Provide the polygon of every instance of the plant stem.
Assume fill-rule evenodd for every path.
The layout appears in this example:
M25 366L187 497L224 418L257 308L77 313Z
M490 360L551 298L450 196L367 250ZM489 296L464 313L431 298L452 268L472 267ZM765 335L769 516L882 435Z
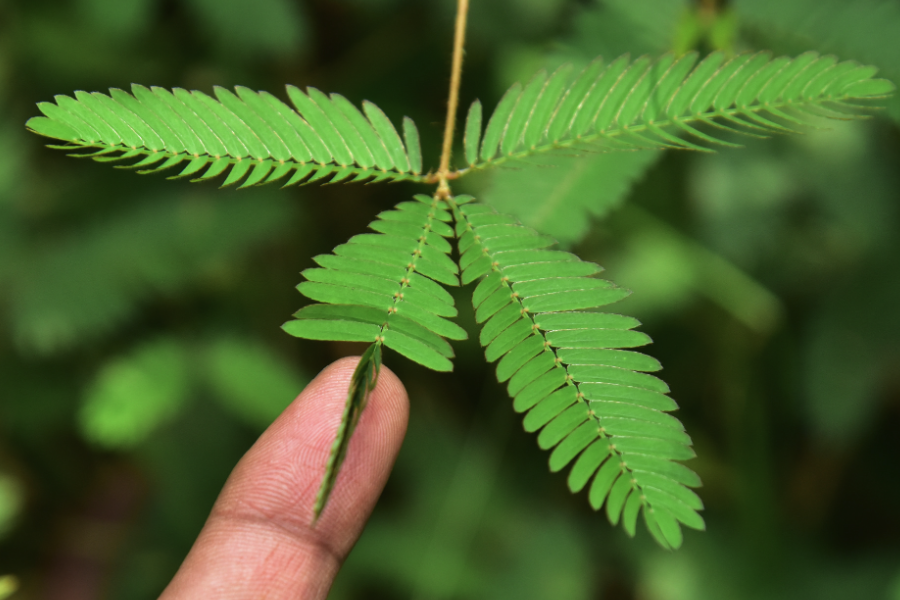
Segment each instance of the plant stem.
M439 197L448 197L450 192L448 182L449 166L452 149L455 121L458 104L458 97L461 78L463 52L469 0L458 0L451 71L450 87L442 150L439 169L437 174L439 183L438 193Z

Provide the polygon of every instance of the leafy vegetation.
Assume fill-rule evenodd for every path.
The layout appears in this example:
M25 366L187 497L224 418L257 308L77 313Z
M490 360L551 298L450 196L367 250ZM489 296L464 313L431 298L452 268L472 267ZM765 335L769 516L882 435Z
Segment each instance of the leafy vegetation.
M697 474L672 461L695 457L682 424L666 413L677 408L664 381L640 372L662 368L640 354L615 352L648 343L646 336L629 331L639 322L591 310L624 298L629 293L606 281L589 277L602 269L571 254L547 249L556 242L465 196L450 197L447 180L477 170L546 153L587 148L604 151L665 148L707 150L677 134L711 144L737 146L696 129L702 124L748 135L787 132L816 118L850 119L865 100L885 98L895 89L890 81L872 78L877 69L808 52L795 59L770 57L770 53L742 54L728 60L723 52L712 52L698 65L696 51L676 57L594 60L567 85L569 65L535 75L524 88L518 82L503 95L482 134L482 107L476 99L465 123L464 151L470 169L453 173L443 170L423 179L419 132L411 119L403 118L405 148L389 119L373 103L364 103L365 116L342 96L287 86L296 112L270 94L238 86L235 94L216 87L216 101L201 92L132 86L132 96L114 88L109 95L80 92L38 105L46 116L28 120L30 131L70 143L56 149L89 148L88 156L102 162L138 159L130 166L145 175L188 162L177 178L195 176L197 182L226 174L223 188L242 181L244 188L277 181L292 173L285 186L305 181L384 180L440 181L437 194L402 203L369 225L377 234L359 234L317 261L323 268L306 270L298 291L318 303L304 308L283 329L304 339L372 343L356 371L314 510L317 519L328 500L356 424L377 379L383 345L435 371L451 371L453 351L445 338L464 340L467 332L444 317L457 316L452 297L437 284L453 286L481 280L472 295L487 361L499 360L497 377L507 384L517 412L528 412L526 430L542 429L537 444L552 451L549 467L555 472L576 459L568 481L572 491L580 491L592 477L589 502L633 536L639 512L658 543L670 549L682 546L680 523L703 530L702 500L685 486L700 486ZM186 354L157 348L137 360L146 374L128 394L128 372L112 371L86 407L90 437L115 444L167 417L185 394ZM117 402L132 397L150 413L135 414L133 424L116 418ZM452 219L459 242L458 266L449 257ZM170 381L170 387L156 390L155 381ZM451 112L458 90L451 87Z
M815 444L832 443L844 474L856 460L878 465L863 444L889 403L893 283L891 223L896 223L890 162L897 152L887 126L837 125L834 134L813 132L823 117L859 116L859 101L882 96L892 88L863 67L825 55L876 63L848 31L867 3L849 3L841 24L818 18L819 37L767 27L753 6L610 1L596 7L482 8L473 30L464 95L499 94L510 80L528 81L501 96L493 113L470 109L449 195L417 196L413 182L440 182L418 150L437 147L434 128L384 126L369 103L361 110L311 89L287 94L297 111L241 88L212 97L182 90L236 79L271 90L279 75L254 76L225 46L210 46L214 60L236 60L237 76L170 79L171 87L86 95L50 103L29 126L103 162L114 158L247 187L266 182L408 180L395 186L321 187L300 207L261 188L236 195L144 178L141 198L132 198L133 180L77 165L51 164L62 182L49 205L14 201L14 190L40 189L33 173L50 155L8 172L0 241L0 274L9 279L10 339L6 378L30 400L0 407L16 448L29 448L29 432L63 431L76 422L89 444L122 447L124 456L160 478L158 519L173 544L188 544L198 521L174 516L203 511L218 469L183 489L205 489L193 504L170 492L186 485L192 465L217 464L224 473L247 432L262 426L301 388L304 377L272 356L275 347L312 371L328 357L305 357L270 334L295 301L282 293L299 258L317 255L299 291L314 301L284 327L302 337L331 340L330 356L353 351L353 341L374 342L354 384L321 497L323 504L385 346L439 372L456 363L458 376L443 394L415 371L396 366L428 414L414 429L382 515L377 514L334 595L341 598L381 579L403 594L464 597L585 597L599 586L640 585L650 597L774 597L764 584L726 561L762 568L767 549L780 548L789 564L820 565L792 572L783 593L807 589L818 573L888 594L890 569L839 567L782 543L810 535L780 526L779 511L803 505L809 531L832 531L841 483L816 504L807 492L821 487L829 458ZM536 490L529 449L492 408L498 391L477 366L471 344L444 341L476 336L475 323L483 324L479 337L530 430L551 453L551 470L574 462L568 482L632 534L641 504L651 532L663 546L679 546L682 534L675 520L700 528L696 474L669 460L689 458L690 438L669 414L668 386L676 391L701 456L693 464L716 527L673 559L659 559L641 544L634 559L603 559L564 516L547 522L536 515L566 500ZM141 104L200 102L209 111L186 139L126 139L140 128L138 107L96 135L71 117L80 111ZM440 107L414 106L420 88L391 73L367 88L320 75L290 79L378 100L390 115L409 110L421 124L436 121ZM610 278L636 292L620 309L649 323L669 385L651 375L661 364L630 349L648 341L633 318L592 311L625 295L621 288L591 276L599 268L551 246L554 238L607 266ZM528 543L500 545L516 567L506 578L479 570L467 547L512 538L523 522L534 524ZM128 597L151 597L170 567L162 566L156 579L131 576L144 564L138 551L117 566L118 589ZM152 371L161 391L130 410L112 389ZM480 418L467 438L438 421L441 395L468 399L445 414ZM628 575L586 579L583 557L626 562ZM254 411L253 394L236 372L272 385L271 411ZM297 13L284 46L247 42L256 54L296 48L304 13ZM740 144L748 149L701 158L697 153L660 157L659 148L705 149ZM551 36L543 23L563 26L563 49L547 54L528 44ZM712 563L728 575L722 589L689 575ZM793 450L776 424L800 422L807 429ZM854 289L867 289L865 314L884 315L882 322L842 318L863 306ZM439 453L460 458L453 481L440 479ZM206 448L184 432L201 415L206 419ZM47 74L34 100L58 93L61 79ZM523 39L507 38L506 18L530 23ZM760 142L754 137L798 128L806 137ZM734 52L762 47L789 52L796 60ZM126 432L128 419L144 428L126 440L112 441L101 432ZM65 390L67 380L85 399L78 419ZM189 377L176 372L186 351L200 368ZM605 236L592 236L588 215L607 218ZM118 68L129 80L152 81L125 61ZM571 560L556 565L540 550L549 544ZM662 58L588 62L629 52ZM790 503L778 504L785 473L791 474ZM57 382L37 374L53 363L63 368ZM458 271L464 285L484 276L473 292L454 290ZM378 251L382 272L358 271ZM24 143L11 127L3 130L11 149ZM652 168L653 175L623 204L633 184ZM384 3L376 10L399 16L403 3ZM381 208L370 233L350 238ZM545 591L527 581L538 576L555 583ZM59 26L22 8L23 19ZM805 399L786 410L777 400L799 396ZM553 264L553 279L528 271ZM231 114L248 124L248 131L227 125ZM445 434L424 437L416 427L436 427ZM885 497L895 497L888 481L876 478ZM166 542L146 540L134 548L162 548ZM534 366L516 365L534 347ZM358 69L358 58L328 69ZM298 143L320 140L319 155ZM179 19L212 4L196 2ZM614 403L631 414L602 413ZM637 395L620 404L613 390ZM206 31L225 20L201 19ZM111 77L88 88L122 84ZM497 206L496 213L463 192Z

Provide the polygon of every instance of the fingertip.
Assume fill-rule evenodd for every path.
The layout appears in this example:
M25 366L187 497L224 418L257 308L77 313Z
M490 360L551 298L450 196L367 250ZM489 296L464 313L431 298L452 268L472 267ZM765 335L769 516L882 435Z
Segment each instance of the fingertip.
M214 594L225 585L273 598L281 597L278 590L290 590L292 598L300 589L308 591L303 597L324 597L336 570L360 534L386 482L405 435L409 412L408 396L402 383L391 370L382 365L377 383L356 428L327 506L313 527L313 505L341 419L351 378L360 357L347 357L327 366L269 427L234 469L193 549L167 591L166 597L196 597L200 594Z

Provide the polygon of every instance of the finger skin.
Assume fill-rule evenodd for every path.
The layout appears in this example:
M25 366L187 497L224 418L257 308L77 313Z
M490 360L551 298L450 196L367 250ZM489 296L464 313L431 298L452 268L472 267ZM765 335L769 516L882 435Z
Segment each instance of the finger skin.
M349 383L359 357L341 359L322 371L259 439L236 466L219 497L201 533L176 576L160 597L165 600L206 598L227 599L324 599L340 566L360 534L386 482L406 431L409 410L407 394L401 382L388 368L382 367L377 385L355 431L331 497L317 524L312 528L314 502L343 409Z

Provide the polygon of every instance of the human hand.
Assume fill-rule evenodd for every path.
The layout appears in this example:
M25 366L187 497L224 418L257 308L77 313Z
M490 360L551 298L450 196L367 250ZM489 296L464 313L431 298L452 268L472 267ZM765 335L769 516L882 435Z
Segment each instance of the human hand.
M358 538L386 482L406 431L409 407L405 387L391 371L382 365L377 385L356 428L330 500L317 523L312 526L314 502L344 406L349 382L359 358L344 358L324 369L271 425L235 467L198 538L178 572L161 596L161 600L212 598L217 599L265 598L271 600L302 598L312 600L325 598L340 566Z

